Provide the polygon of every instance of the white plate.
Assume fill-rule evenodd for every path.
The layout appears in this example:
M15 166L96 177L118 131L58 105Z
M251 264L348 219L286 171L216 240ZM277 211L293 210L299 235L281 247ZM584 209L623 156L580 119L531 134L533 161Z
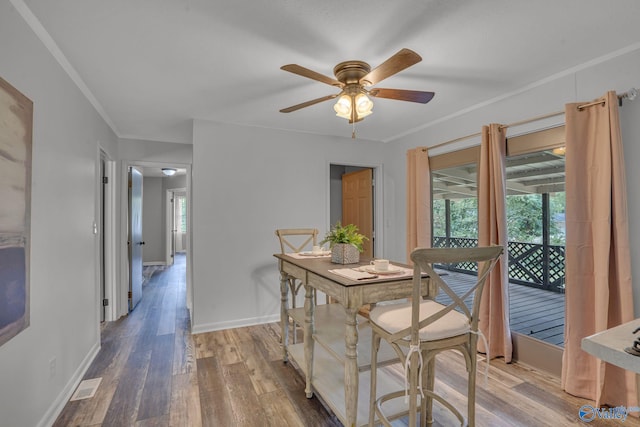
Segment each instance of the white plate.
M304 252L300 252L299 255L304 256L326 256L331 255L331 251L323 251L316 253L315 253L311 251L306 251Z
M391 275L400 273L404 272L404 269L396 266L390 265L389 264L388 270L378 270L372 265L370 266L364 266L359 269L361 270L372 274L387 275Z

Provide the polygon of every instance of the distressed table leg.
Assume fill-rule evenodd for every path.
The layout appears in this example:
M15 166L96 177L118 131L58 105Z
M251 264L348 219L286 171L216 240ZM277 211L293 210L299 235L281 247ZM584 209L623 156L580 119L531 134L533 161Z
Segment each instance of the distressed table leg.
M280 317L281 319L281 335L283 355L283 362L288 362L289 321L287 310L288 308L288 277L286 273L282 272L280 274L281 278L280 281L281 303Z
M358 397L359 379L359 374L357 358L357 345L358 339L357 320L356 316L358 312L358 308L345 308L346 315L345 326L345 330L346 358L344 370L345 396L345 405L347 426L355 426L356 424Z
M314 358L314 337L313 339L315 321L314 292L312 287L305 285L305 301L304 305L305 309L304 340L304 351L306 371L306 384L305 389L306 397L309 398L313 397L312 385Z

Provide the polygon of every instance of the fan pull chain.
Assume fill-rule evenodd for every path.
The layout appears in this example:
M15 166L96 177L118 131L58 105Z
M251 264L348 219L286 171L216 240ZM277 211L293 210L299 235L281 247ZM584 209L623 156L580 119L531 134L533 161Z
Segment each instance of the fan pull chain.
M355 124L355 120L352 124L352 139L356 139Z

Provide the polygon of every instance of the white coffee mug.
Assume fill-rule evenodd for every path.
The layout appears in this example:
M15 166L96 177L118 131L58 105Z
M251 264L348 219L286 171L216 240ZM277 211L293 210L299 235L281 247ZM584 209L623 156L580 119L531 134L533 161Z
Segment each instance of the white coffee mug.
M378 271L387 271L389 268L389 260L385 259L377 259L370 262L370 264L374 266L374 269Z
M322 248L319 246L313 246L312 251L313 254L320 254L322 252Z

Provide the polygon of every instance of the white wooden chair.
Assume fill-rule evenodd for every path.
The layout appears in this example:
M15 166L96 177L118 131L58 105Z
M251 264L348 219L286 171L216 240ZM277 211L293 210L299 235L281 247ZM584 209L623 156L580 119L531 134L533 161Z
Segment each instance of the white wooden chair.
M370 313L370 323L373 331L371 366L370 426L377 422L390 426L389 419L399 418L408 412L384 415L383 404L389 400L408 396L409 426L415 426L419 412L421 426L433 425L432 407L434 399L453 413L463 425L475 426L475 388L478 329L478 315L483 287L489 273L495 265L503 252L501 245L475 248L417 248L410 255L414 264L413 291L411 302L385 305L374 307ZM436 354L446 350L458 350L464 356L468 373L468 418L467 421L457 409L434 391ZM387 341L405 364L405 373L408 377L408 388L378 397L376 392L377 368L377 355L381 340ZM453 264L463 262L478 262L477 283L461 295L456 294L439 276L433 269L433 264ZM420 280L425 272L436 284L438 289L444 291L453 301L445 306L431 299L423 300L420 296ZM468 305L465 301L470 298L473 302Z
M275 233L279 240L282 255L288 252L298 253L308 248L309 250L317 244L318 229L312 228L298 228L294 229L276 229ZM288 306L284 306L285 302L283 299L281 310L289 311L296 308L296 297L302 285L300 281L292 277L287 277L286 281L288 285ZM286 325L282 325L282 343L286 347L288 340L288 321ZM294 345L297 341L297 325L295 321L292 321L293 329L293 339ZM291 318L287 314L287 319Z

